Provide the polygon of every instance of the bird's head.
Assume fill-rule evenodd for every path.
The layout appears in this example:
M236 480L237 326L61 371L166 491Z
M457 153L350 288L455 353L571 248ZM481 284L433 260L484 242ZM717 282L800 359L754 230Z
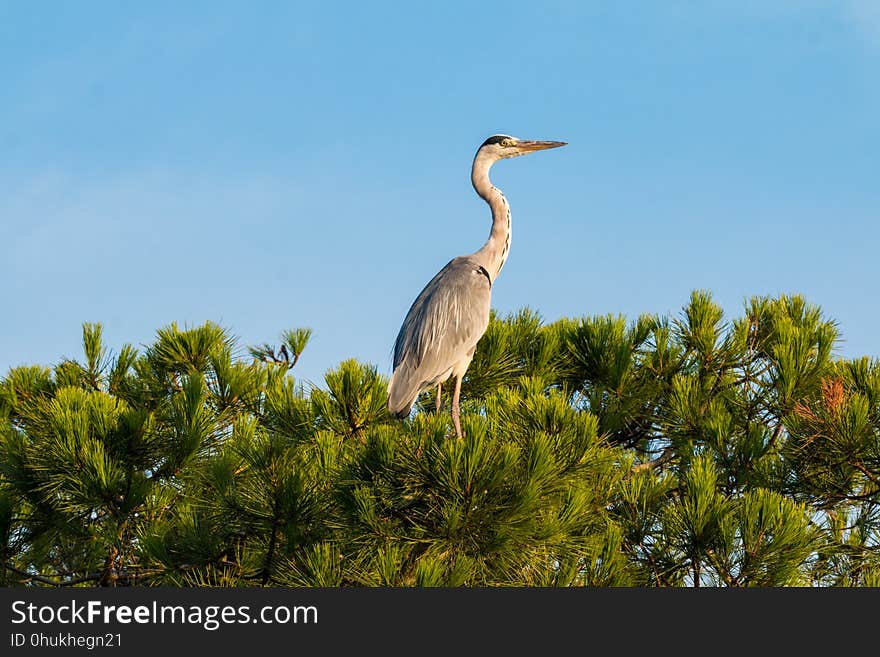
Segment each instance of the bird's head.
M477 156L486 158L491 161L515 157L542 150L564 146L567 142L555 141L547 141L525 140L502 134L496 134L485 140L478 150Z

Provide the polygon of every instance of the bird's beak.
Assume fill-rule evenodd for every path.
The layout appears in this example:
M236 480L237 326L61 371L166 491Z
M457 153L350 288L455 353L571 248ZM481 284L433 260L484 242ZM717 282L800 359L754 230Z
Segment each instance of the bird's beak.
M517 150L521 150L522 154L533 152L546 149L555 148L563 146L568 142L554 141L521 140L517 142Z

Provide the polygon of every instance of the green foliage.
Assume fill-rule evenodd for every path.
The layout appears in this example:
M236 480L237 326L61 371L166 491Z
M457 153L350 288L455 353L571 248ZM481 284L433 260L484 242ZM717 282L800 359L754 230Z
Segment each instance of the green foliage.
M64 358L55 365L11 368L0 384L0 585L357 586L880 586L880 362L866 358L847 361L834 357L838 326L798 296L749 299L742 316L728 320L707 292L697 290L676 317L586 317L546 323L528 308L505 318L493 316L462 386L463 439L456 439L447 408L436 414L433 389L421 397L415 418L397 422L386 413L387 380L372 366L347 359L325 374L324 386L306 389L291 374L312 335L309 329L282 330L279 344L243 347L219 325L162 328L142 351L125 344L114 354L104 345L101 324L83 325L83 359Z

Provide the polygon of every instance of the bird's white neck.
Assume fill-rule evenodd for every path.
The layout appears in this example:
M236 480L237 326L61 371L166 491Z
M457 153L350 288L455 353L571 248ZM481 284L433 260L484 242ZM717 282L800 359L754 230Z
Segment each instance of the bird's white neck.
M473 254L490 275L493 284L499 274L509 255L511 236L511 217L509 204L501 191L491 183L488 173L495 160L484 155L478 153L472 168L472 183L475 190L489 205L492 213L492 225L489 237L485 244Z

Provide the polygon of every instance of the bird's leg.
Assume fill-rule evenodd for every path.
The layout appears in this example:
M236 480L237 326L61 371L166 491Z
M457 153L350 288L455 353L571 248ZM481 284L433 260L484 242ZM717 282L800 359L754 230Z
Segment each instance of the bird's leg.
M438 383L435 404L435 411L439 414L442 405L441 396L441 391L442 383Z
M457 376L455 380L455 384L452 402L451 413L457 436L460 440L463 436L461 428L460 421L459 403L462 378L461 376Z

